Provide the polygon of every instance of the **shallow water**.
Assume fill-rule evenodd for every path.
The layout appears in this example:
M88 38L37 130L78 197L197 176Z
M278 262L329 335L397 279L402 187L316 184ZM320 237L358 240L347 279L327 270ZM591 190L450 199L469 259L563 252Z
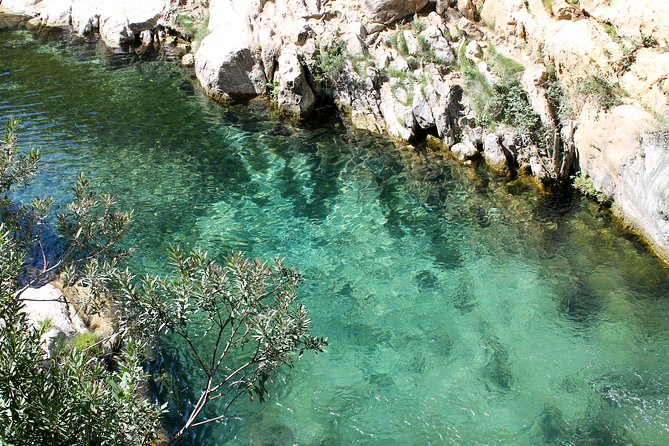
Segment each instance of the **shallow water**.
M192 444L263 445L669 445L669 275L638 242L622 233L598 207L574 195L544 196L523 182L500 179L444 160L430 163L383 140L364 133L348 132L333 121L296 126L273 115L261 105L222 109L201 96L188 77L166 61L145 62L106 54L91 43L41 40L28 32L0 32L0 119L22 117L22 147L41 147L46 168L23 197L49 190L62 203L77 172L85 171L101 189L117 195L123 207L135 209L137 220L130 241L139 247L133 267L161 272L169 243L202 247L219 256L236 249L267 258L280 256L301 270L306 281L300 294L312 313L314 333L331 339L327 355L308 355L274 381L271 400L265 405L243 401L235 406L227 422L202 430L188 440ZM170 422L176 425L194 386L193 370L169 345L164 348L165 367L173 373L181 392Z

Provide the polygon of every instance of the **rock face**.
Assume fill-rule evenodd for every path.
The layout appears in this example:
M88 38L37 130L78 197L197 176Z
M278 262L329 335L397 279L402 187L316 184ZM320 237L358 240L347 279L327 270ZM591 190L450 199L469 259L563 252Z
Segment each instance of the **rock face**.
M278 79L278 88L277 97L278 107L286 114L297 117L306 117L312 113L315 107L316 99L314 94L306 79L306 74L304 68L300 62L296 47L290 46L282 50L281 55L278 60L278 71L276 76Z
M508 173L509 167L507 159L504 150L500 142L499 137L496 133L488 133L483 135L483 157L487 165L493 170L503 173Z
M613 199L626 221L654 242L660 254L669 258L669 133L658 131L653 117L644 110L632 105L623 105L606 112L588 106L581 114L581 122L575 135L575 140L579 149L581 168L592 180L595 187Z
M369 18L373 22L389 24L408 15L417 13L427 5L428 0L363 0L363 7Z
M140 1L128 0L120 0L114 3L106 2L99 3L99 25L100 35L108 46L115 47L134 41L137 35L146 30L153 30L158 24L169 5L169 0L144 0Z

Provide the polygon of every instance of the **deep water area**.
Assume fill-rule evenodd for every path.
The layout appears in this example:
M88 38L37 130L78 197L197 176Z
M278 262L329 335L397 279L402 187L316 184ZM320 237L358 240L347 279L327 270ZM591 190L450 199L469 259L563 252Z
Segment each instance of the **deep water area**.
M0 31L0 122L12 117L21 118L20 146L41 149L44 168L20 198L40 194L54 195L58 203L66 202L77 174L84 171L98 190L116 195L122 208L135 210L136 220L128 243L138 247L130 267L138 271L165 272L168 245L207 249L217 259L236 249L268 259L281 256L305 276L299 295L311 312L313 333L331 340L327 354L305 354L292 369L283 370L270 387L271 399L264 404L239 399L226 422L197 431L187 442L199 445L520 445L669 445L669 273L640 243L619 229L604 209L572 192L545 194L523 180L502 178L441 158L432 159L368 133L352 131L332 118L299 124L282 119L262 103L223 108L203 96L187 74L170 61L140 59L110 54L94 43L65 38L42 38L25 31ZM168 339L159 354L159 363L175 385L170 423L176 426L189 401L198 396L196 370Z

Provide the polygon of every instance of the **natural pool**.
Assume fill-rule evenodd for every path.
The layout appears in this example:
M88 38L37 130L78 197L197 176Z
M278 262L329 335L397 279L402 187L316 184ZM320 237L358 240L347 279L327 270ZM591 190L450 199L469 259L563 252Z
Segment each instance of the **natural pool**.
M189 443L213 445L669 445L669 274L639 243L622 233L598 207L574 195L545 196L523 183L492 177L444 160L430 163L369 134L350 132L333 122L296 125L281 120L258 105L224 110L201 96L184 74L165 61L142 62L110 56L92 44L38 39L28 32L0 32L0 119L22 117L22 147L40 147L46 167L25 195L48 191L62 201L77 172L85 171L101 189L117 195L123 207L137 211L131 242L139 246L134 268L161 271L169 243L203 247L220 257L233 249L268 258L280 255L302 271L306 281L300 294L312 313L314 334L330 337L329 353L305 358L274 381L272 399L265 405L243 402L235 407L228 422L199 432ZM165 366L176 376L180 409L186 408L193 371L169 345L164 347Z

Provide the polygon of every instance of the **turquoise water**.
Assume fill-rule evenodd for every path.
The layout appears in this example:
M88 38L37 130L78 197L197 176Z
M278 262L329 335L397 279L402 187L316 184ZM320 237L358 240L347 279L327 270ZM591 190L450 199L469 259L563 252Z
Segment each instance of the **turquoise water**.
M258 104L224 110L201 96L188 77L167 61L146 62L110 55L91 43L43 40L26 32L0 32L0 119L22 117L22 146L41 147L46 168L23 197L48 190L63 202L77 172L85 171L101 189L117 195L122 206L136 210L137 221L130 240L139 247L133 267L162 272L167 244L203 247L219 257L234 249L267 258L280 256L301 270L306 281L300 294L312 313L313 333L330 338L328 354L306 356L275 380L270 401L262 405L241 400L225 423L204 429L189 439L190 445L669 445L669 275L639 243L619 231L604 211L572 194L543 195L522 182L497 178L446 160L431 160L368 134L352 132L331 121L299 125L282 120ZM169 423L176 425L196 383L192 366L169 345L164 346L164 366L174 374L179 394Z

